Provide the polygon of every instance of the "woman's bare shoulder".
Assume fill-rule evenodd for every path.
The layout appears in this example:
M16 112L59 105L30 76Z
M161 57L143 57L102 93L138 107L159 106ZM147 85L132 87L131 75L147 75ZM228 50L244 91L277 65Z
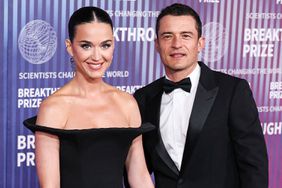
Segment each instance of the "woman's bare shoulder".
M118 102L123 104L123 106L128 107L133 107L137 105L136 101L132 95L126 92L120 90L116 88L114 89L113 90L114 95L113 95L117 101Z
M50 127L55 128L64 128L66 124L69 111L71 103L73 97L65 94L62 92L57 92L44 99L40 105L37 117L37 121L36 124L38 125Z
M136 101L134 97L130 94L126 92L119 90L117 91L116 92L116 98L117 102L122 110L126 115L129 122L129 126L132 127L139 127L140 125L140 114L138 106Z

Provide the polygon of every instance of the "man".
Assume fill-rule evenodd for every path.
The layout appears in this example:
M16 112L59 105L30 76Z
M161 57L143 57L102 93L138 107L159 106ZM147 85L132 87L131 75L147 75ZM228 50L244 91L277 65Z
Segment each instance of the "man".
M268 161L266 147L259 120L257 108L248 84L245 80L210 70L203 62L197 62L197 56L204 46L204 39L201 35L201 21L198 14L190 7L182 4L174 4L163 9L157 19L156 29L157 37L155 41L155 45L164 66L166 75L134 93L139 106L143 122L150 122L156 126L156 130L143 135L143 142L148 168L154 175L157 188L264 188L268 188Z

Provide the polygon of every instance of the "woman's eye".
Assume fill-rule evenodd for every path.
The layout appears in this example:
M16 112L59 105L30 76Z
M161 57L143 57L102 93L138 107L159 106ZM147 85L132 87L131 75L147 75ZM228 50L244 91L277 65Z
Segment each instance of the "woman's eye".
M91 45L87 44L83 44L80 46L84 49L90 49L91 47Z
M102 47L103 49L107 49L111 47L111 44L103 44Z

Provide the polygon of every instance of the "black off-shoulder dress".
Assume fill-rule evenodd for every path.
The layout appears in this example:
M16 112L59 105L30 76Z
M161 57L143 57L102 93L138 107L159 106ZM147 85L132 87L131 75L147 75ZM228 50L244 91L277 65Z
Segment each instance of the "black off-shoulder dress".
M134 138L135 138L141 134L154 129L154 125L147 123L143 124L138 128L102 128L80 129L67 130L51 128L43 126L36 125L36 117L32 117L24 121L24 125L33 132L40 131L55 135L57 135L60 141L60 176L61 188L123 188L123 173L125 161L131 144Z

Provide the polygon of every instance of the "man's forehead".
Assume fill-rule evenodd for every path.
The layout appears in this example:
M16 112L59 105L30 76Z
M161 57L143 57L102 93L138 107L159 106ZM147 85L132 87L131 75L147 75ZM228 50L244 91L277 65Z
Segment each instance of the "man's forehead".
M187 27L189 26L191 27L196 25L196 23L195 19L191 16L186 15L182 16L178 16L169 15L165 16L161 19L159 25L160 23L160 28L163 25L165 25L166 28L167 26L171 25L171 27L177 27L175 26L179 27L181 26L185 27L183 26Z
M160 32L193 32L191 33L197 32L195 19L191 18L187 18L190 16L172 16L167 16L167 18L163 17L165 19L160 20L159 31Z

